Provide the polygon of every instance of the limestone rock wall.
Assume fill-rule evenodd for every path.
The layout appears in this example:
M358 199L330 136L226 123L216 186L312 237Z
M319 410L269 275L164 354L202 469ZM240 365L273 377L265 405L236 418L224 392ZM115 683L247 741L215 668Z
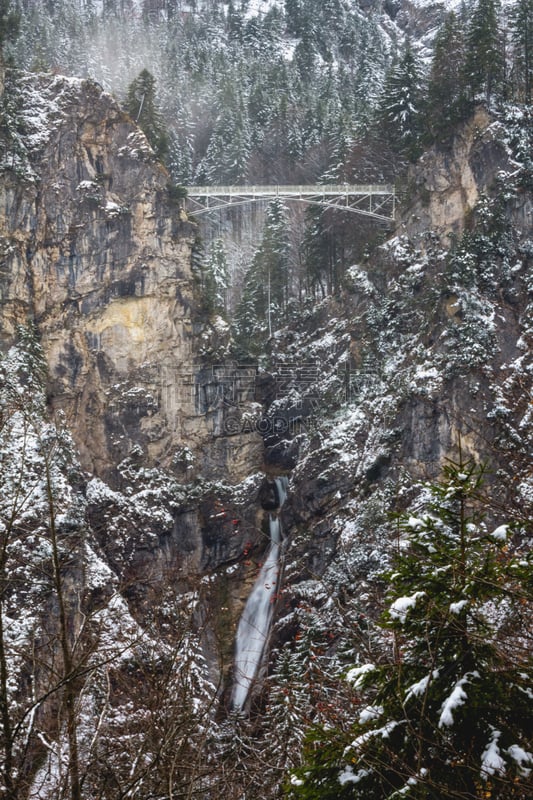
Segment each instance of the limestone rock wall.
M47 362L47 400L52 413L71 432L84 474L77 484L88 560L75 592L83 592L95 568L106 574L104 594L118 585L124 606L141 627L153 625L163 598L199 592L207 572L206 594L191 625L201 627L206 670L217 684L221 651L225 665L231 664L234 628L268 542L266 514L257 495L262 484L263 442L255 424L262 407L255 400L255 375L223 361L230 328L221 318L204 319L191 267L196 228L169 190L167 174L140 131L119 105L94 82L54 76L8 72L4 108L5 124L0 135L0 352L17 340L17 327L33 322Z
M490 192L499 171L512 168L509 154L498 135L498 125L493 122L485 109L480 106L470 120L459 129L453 139L445 145L429 149L410 171L400 207L399 230L407 232L412 237L429 229L441 236L444 244L449 246L449 236L459 236L471 211L482 193Z
M260 438L232 431L232 445L214 443L212 461L204 445L222 427L213 389L211 404L201 403L202 388L207 381L198 346L204 332L196 317L190 254L196 231L180 206L169 197L167 172L156 160L144 136L110 96L95 83L49 75L10 74L9 84L12 137L5 145L0 196L0 296L2 305L0 336L5 345L13 337L17 324L34 320L49 364L49 393L53 409L64 411L82 456L83 466L92 474L116 482L116 466L134 450L150 466L172 469L182 456L184 444L193 456L188 479L198 472L208 477L227 469L235 481L247 475L260 454Z

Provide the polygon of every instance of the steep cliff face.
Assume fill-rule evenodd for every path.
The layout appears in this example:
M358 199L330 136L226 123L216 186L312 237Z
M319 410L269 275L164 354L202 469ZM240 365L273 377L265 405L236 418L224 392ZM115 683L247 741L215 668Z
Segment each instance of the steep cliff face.
M448 235L459 236L463 231L465 223L481 195L492 190L498 174L512 171L510 153L503 140L501 123L494 120L483 107L479 107L468 122L461 126L448 141L427 151L416 166L412 167L407 178L407 188L400 214L399 227L411 237L429 230L441 237L444 244L449 245Z
M166 173L154 157L143 135L112 99L94 83L51 76L10 75L7 134L4 140L2 198L2 338L8 344L18 323L35 320L49 367L48 393L52 409L63 411L88 474L124 492L106 494L105 484L89 484L90 521L114 570L126 581L145 585L170 569L185 577L233 563L255 547L264 547L260 479L254 476L236 495L229 487L257 474L263 464L263 438L258 434L257 377L230 363L217 368L208 358L228 336L227 325L198 319L190 260L195 229L169 194ZM460 264L446 254L450 234L457 242L466 226L476 227L474 208L502 174L509 176L504 210L515 226L527 223L531 199L516 185L517 163L499 125L481 108L444 148L430 150L408 176L411 189L400 210L398 233L365 267L351 270L342 302L325 302L271 342L271 375L262 391L265 407L274 399L265 428L269 469L294 472L294 491L284 509L289 535L305 523L324 543L311 548L322 570L327 568L338 528L353 498L403 474L437 474L445 457L454 453L460 437L464 451L483 459L494 430L482 406L495 391L487 362L493 373L520 357L524 295L521 269L509 270L493 245L494 275L479 255L475 289L466 290ZM298 384L298 365L321 364L315 375ZM152 515L142 494L146 488L162 513ZM293 387L303 392L303 404L291 411ZM521 261L525 232L511 245ZM292 382L279 380L278 370L293 370ZM316 431L305 430L310 417Z
M45 699L37 701L34 731L27 733L30 744L19 764L20 797L27 795L46 756L38 736L61 739L64 706L53 673L56 667L69 671L67 650L89 653L91 681L78 695L80 718L95 721L91 709L104 676L100 665L111 663L114 712L105 713L108 739L119 741L132 708L149 715L146 701L161 676L161 663L173 652L165 693L178 697L172 725L181 713L191 735L203 735L191 708L203 696L206 718L211 719L221 677L230 669L235 626L268 540L268 522L260 500L265 491L262 438L256 430L255 371L217 363L228 339L228 326L222 319L200 319L191 266L195 230L167 187L168 177L143 135L112 98L91 81L10 72L7 79L0 142L0 344L1 350L0 435L1 535L15 547L1 563L4 621L18 636L16 646L2 637L2 650L21 681L31 680ZM43 557L46 575L55 574L57 581L31 593ZM33 635L48 651L38 666L30 654ZM21 597L15 575L24 572L25 621L18 625ZM38 385L43 375L39 346L46 365L46 408ZM52 569L49 542L57 534L59 553ZM59 624L60 591L64 591L65 628ZM28 343L27 323L33 323L37 342ZM16 486L26 486L20 505ZM0 688L3 703L8 691L5 682ZM17 739L5 745L16 751Z
M234 563L245 552L259 557L267 544L258 493L262 478L262 439L252 422L243 426L242 415L257 416L253 377L231 365L218 367L213 354L223 352L229 328L221 319L199 319L190 257L196 229L168 190L168 175L154 156L142 132L96 83L55 76L9 73L4 102L4 128L1 142L0 221L0 341L4 353L18 337L18 326L33 322L47 365L46 392L52 417L71 432L87 484L82 501L97 551L125 591L141 625L146 611L173 581L184 587L203 574ZM227 625L235 624L255 562L233 575L224 591L235 595ZM223 648L231 652L231 635Z
M304 421L307 431L277 442L266 454L275 461L298 443L299 454L283 516L290 538L287 553L285 603L295 611L280 616L279 637L303 636L302 620L342 639L346 624L356 639L358 615L372 616L379 605L380 585L373 580L387 566L395 538L389 515L413 504L425 480L438 477L447 458L455 462L472 460L487 465L487 482L494 521L530 515L533 497L528 451L533 434L531 411L531 200L527 168L511 145L510 131L479 110L446 150L429 151L411 173L413 185L420 187L401 211L398 232L365 263L349 269L343 297L305 312L290 329L279 333L272 347L272 360L279 365L316 364L313 386L299 382L294 368L293 387L300 391L284 401L288 415L298 405L312 409Z
M174 779L208 797L245 797L251 768L243 758L234 774L232 734L214 720L229 693L236 623L268 545L268 514L278 506L272 476L290 472L289 492L281 513L285 538L279 591L273 592L274 645L283 645L260 668L271 672L269 704L257 702L274 765L265 796L276 797L285 765L279 750L297 755L293 721L312 721L344 658L363 657L370 640L368 618L376 614L382 584L376 578L388 561L394 534L389 512L408 508L420 493L423 479L437 476L446 457L488 461L495 509L530 508L533 498L528 453L532 438L531 183L508 138L481 110L445 150L429 152L410 177L414 195L404 204L398 234L347 273L343 295L303 309L268 342L269 370L258 378L254 369L217 361L229 332L225 322L198 318L191 265L194 228L167 191L167 178L138 129L96 84L51 76L9 74L1 148L0 335L4 352L17 337L17 325L34 321L48 367L47 400L57 422L70 430L75 443L31 418L31 437L19 422L33 390L14 348L2 362L3 374L15 376L0 408L0 453L6 498L30 464L31 488L19 510L6 506L14 542L8 566L24 580L29 622L19 629L12 654L22 680L37 680L51 706L39 701L34 730L19 729L31 742L26 788L60 770L61 746L44 748L43 741L62 742L65 708L56 697L63 686L57 636L57 587L41 586L37 576L49 574L50 502L41 482L48 463L57 470L56 534L63 549L61 565L76 658L87 682L75 690L88 796L125 797L133 773L140 796L170 796ZM213 763L221 748L232 764L231 777L213 775ZM16 621L21 593L17 581L8 584L8 612ZM255 797L269 756L263 753L251 781ZM44 631L43 657L33 657L35 633ZM34 718L30 699L20 705L23 720ZM314 683L309 677L320 663L328 667ZM283 741L282 713L292 715ZM54 783L42 796L59 797ZM75 464L74 450L81 454L82 472Z
M2 195L2 340L7 343L18 325L32 319L37 326L49 365L49 394L53 408L65 412L87 470L117 483L116 466L134 450L147 465L173 469L185 444L198 457L188 476L228 470L236 480L249 473L248 449L253 463L257 456L257 442L248 445L250 436L233 446L242 459L227 459L223 446L205 458L205 443L213 435L215 403L201 403L202 385L217 383L213 375L198 376L203 366L193 335L193 324L199 342L205 325L197 323L191 266L191 249L195 231L167 190L168 176L153 155L144 136L113 100L94 83L46 75L12 75L8 106L11 137L4 143ZM225 338L226 329L212 331L212 336Z

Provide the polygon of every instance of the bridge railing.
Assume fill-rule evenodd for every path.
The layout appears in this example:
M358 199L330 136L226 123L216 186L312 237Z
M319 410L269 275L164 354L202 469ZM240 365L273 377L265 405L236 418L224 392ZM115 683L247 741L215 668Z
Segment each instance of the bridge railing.
M326 185L271 185L225 186L187 186L187 193L189 197L209 197L222 196L229 197L233 196L244 197L288 197L292 196L307 197L374 195L394 195L395 191L393 186L387 185L374 185L330 184Z

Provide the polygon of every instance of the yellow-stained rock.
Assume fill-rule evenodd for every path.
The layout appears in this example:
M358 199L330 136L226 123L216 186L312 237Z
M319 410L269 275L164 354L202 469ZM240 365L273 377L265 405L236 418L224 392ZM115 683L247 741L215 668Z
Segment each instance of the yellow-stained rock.
M18 93L20 122L25 132L25 161L13 154L18 172L5 171L0 182L0 300L0 346L8 347L19 323L35 322L49 365L48 395L53 409L65 412L86 470L112 482L117 480L117 465L134 450L142 451L145 464L172 470L178 453L187 445L194 456L186 477L243 479L261 463L263 441L257 432L247 432L238 447L222 446L223 439L239 440L238 431L226 431L217 399L220 395L206 366L205 337L196 318L190 255L196 231L182 208L168 196L168 174L154 156L143 133L126 116L115 101L93 82L50 75L17 75L13 91ZM217 345L223 346L224 335L217 329Z

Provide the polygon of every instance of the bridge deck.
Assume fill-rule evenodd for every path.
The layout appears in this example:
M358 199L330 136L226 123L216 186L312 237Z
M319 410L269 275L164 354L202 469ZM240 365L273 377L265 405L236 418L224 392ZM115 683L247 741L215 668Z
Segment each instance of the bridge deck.
M241 186L193 186L187 187L188 197L229 197L234 196L243 197L288 197L292 196L299 197L347 196L389 195L394 195L395 191L393 186L385 185L361 185L341 184L337 185L329 184L327 185L263 185Z
M236 186L187 186L187 196L189 203L193 206L188 213L196 217L207 214L218 209L246 205L263 199L278 198L289 201L302 202L340 211L351 212L389 223L394 219L396 200L394 187L389 185L318 184L320 185L258 185Z

